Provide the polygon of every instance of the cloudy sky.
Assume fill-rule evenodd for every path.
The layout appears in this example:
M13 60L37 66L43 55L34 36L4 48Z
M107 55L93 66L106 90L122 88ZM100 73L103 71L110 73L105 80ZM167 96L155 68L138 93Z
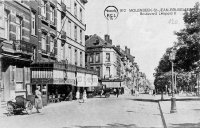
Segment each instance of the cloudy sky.
M114 45L121 45L122 47L127 46L131 49L131 55L135 56L135 60L138 64L141 71L145 73L150 80L154 80L153 74L155 69L158 64L160 59L164 53L167 48L173 45L173 42L177 40L175 35L172 32L177 31L184 27L183 18L183 11L176 11L176 15L142 15L138 12L129 12L129 9L135 9L154 8L158 10L162 8L192 8L197 0L89 0L85 7L86 11L85 12L85 21L87 25L86 34L90 35L97 34L103 38L105 34L109 33ZM126 12L119 12L119 15L117 19L112 21L107 22L104 16L104 11L106 7L111 6L117 6L118 10L122 9L126 9Z

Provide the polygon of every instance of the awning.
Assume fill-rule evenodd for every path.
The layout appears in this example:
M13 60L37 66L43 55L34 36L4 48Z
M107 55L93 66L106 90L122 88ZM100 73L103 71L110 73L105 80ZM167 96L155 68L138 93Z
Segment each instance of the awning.
M83 73L77 73L77 86L80 87L85 87L85 74Z
M118 82L109 81L105 81L107 82L102 82L103 85L106 85L106 88L117 88L121 87L121 83L120 85L121 82L117 81Z
M76 84L75 73L73 72L67 72L67 79L65 80L65 84L69 84L75 86Z
M85 77L86 82L85 86L87 87L91 87L92 85L92 74L86 74Z
M96 75L92 75L92 86L98 86L98 76Z

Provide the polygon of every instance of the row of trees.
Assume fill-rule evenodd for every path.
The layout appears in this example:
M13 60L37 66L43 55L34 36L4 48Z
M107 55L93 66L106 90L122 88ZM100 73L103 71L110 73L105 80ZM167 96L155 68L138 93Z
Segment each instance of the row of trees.
M177 89L177 91L182 90L189 91L193 91L196 84L196 77L197 71L199 67L200 53L200 4L196 3L193 9L190 10L185 12L183 18L185 25L185 27L178 32L173 33L177 36L177 40L178 41L174 42L174 46L172 47L167 48L165 53L159 62L159 64L155 70L155 74L154 75L155 79L154 82L155 88L159 91L163 92L164 91L166 86L170 87L172 82L171 71L172 66L170 61L169 59L169 55L173 48L177 48L176 55L174 62L174 70L176 75L177 81L176 80L177 85L175 89Z

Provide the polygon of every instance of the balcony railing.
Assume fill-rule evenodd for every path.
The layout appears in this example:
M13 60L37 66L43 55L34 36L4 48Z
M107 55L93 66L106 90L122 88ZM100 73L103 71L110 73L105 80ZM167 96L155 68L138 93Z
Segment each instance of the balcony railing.
M13 48L16 52L29 53L33 53L34 47L34 45L25 41L21 40L14 40L13 43Z

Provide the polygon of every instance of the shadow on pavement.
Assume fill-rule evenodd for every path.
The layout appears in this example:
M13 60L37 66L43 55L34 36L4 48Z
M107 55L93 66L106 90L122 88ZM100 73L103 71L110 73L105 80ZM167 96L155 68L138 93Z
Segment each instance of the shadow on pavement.
M198 123L187 123L177 124L173 124L169 127L174 128L200 128L200 122Z
M145 127L140 127L135 124L125 124L115 123L113 124L107 124L107 126L76 126L74 127L81 128L143 128ZM147 127L150 128L159 128L157 127ZM67 127L62 127L65 128L69 128Z

